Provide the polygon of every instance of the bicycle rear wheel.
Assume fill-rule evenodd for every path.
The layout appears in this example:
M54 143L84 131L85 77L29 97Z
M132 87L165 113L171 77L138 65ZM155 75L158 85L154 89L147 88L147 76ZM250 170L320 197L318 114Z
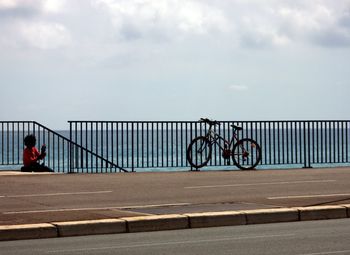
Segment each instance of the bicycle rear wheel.
M211 157L212 151L212 146L210 142L207 137L201 136L199 136L192 140L187 149L187 159L190 165L195 168L198 169L207 165Z
M234 145L232 153L232 158L235 165L239 168L243 170L249 170L253 169L257 166L261 159L261 149L259 145L255 140L249 138L245 138L240 140Z

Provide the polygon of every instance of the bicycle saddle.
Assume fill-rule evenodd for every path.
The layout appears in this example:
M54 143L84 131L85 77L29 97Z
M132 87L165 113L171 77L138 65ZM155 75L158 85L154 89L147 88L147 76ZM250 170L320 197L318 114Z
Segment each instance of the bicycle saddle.
M201 118L200 121L201 122L211 125L220 125L220 122L214 120L210 120L207 118Z
M231 127L238 131L243 130L243 128L235 125L233 124L231 124Z

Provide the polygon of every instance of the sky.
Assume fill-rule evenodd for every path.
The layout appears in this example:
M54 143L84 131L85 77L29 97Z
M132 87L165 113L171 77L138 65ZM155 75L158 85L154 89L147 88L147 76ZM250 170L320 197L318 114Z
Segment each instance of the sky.
M113 0L0 0L0 120L34 120L54 129L69 128L67 120L197 120L202 117L220 120L349 120L350 100L350 0Z

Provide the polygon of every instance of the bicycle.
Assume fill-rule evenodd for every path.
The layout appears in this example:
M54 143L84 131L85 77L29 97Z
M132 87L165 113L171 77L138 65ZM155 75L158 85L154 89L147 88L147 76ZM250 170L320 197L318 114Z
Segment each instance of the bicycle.
M248 138L239 139L236 132L244 129L233 124L230 125L233 129L233 134L231 140L227 141L213 130L214 126L220 125L220 122L210 120L206 118L201 118L199 122L210 125L207 133L203 136L198 136L192 140L187 149L187 159L190 165L198 170L200 168L206 166L211 159L213 146L216 144L222 152L222 157L229 162L231 156L235 166L243 170L250 170L255 168L259 163L261 159L261 149L259 145L255 140ZM219 143L223 141L224 147Z

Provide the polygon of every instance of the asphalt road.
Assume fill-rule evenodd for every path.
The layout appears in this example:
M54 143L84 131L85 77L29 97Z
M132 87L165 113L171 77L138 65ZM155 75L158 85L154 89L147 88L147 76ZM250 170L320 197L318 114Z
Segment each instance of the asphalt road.
M217 255L230 254L252 255L256 254L281 255L303 255L350 254L350 219L314 221L305 222L269 224L229 227L194 229L170 231L94 236L16 241L0 242L0 255L19 255L30 254L37 255L48 254L55 255L102 254L107 255L126 254L130 255L137 254L150 254L154 255L167 254L213 254Z
M37 174L27 173L20 175L0 175L0 225L4 225L64 221L112 218L139 215L181 213L256 209L337 204L350 204L350 168L330 168L326 169L261 170L257 171L226 171L146 173L94 174Z

